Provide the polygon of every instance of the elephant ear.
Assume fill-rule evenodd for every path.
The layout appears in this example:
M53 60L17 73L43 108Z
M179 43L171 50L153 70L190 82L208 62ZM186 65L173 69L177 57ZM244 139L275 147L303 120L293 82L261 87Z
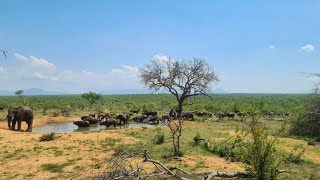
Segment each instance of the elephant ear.
M18 112L18 108L13 108L12 112L16 114Z

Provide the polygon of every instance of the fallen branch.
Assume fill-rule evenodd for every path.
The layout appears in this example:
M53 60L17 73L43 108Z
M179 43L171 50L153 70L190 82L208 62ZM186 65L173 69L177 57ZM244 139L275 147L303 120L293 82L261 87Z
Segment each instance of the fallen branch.
M217 171L207 172L190 172L185 170L178 167L168 167L161 162L153 159L148 155L147 150L143 148L142 153L136 154L131 154L125 151L114 158L108 162L109 167L109 171L103 175L93 179L109 180L120 179L140 179L143 175L149 177L150 179L157 178L167 178L171 179L174 178L182 180L187 180L191 176L193 180L197 176L202 176L202 180L209 180L213 178L224 178L228 179L237 178L252 178L253 174L246 172L221 172ZM142 166L146 163L152 163L156 168L158 172L154 172L153 174L148 173ZM130 162L129 159L135 157L140 157L144 158L141 163L137 164L137 168L134 168ZM278 173L283 173L289 171L283 170L279 170ZM178 171L181 173L177 174L177 172ZM141 144L142 148L144 146Z
M248 178L252 177L252 174L251 174L247 172L212 172L205 178L203 179L208 180L209 180L213 178L213 177L228 178Z

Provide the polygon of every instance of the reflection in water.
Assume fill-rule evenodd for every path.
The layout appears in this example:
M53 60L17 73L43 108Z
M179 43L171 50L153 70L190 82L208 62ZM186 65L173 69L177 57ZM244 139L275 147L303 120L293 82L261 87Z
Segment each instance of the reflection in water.
M65 123L51 124L41 127L37 128L33 128L33 132L43 132L47 133L54 132L76 132L91 131L95 131L113 129L135 128L140 128L145 127L149 128L150 127L154 127L154 125L135 123L137 124L130 124L123 126L117 126L116 128L112 127L106 128L106 126L97 124L93 125L90 125L90 127L86 127L78 128L78 126L74 125L73 122L69 122Z

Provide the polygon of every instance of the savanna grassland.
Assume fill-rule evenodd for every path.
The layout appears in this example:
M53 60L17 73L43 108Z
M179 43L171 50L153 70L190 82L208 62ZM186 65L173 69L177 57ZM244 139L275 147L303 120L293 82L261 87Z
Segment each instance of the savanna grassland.
M168 127L162 126L151 128L129 129L112 129L90 132L56 133L56 140L39 142L39 138L45 133L33 133L9 131L5 121L0 121L0 179L86 179L103 174L107 167L109 160L123 150L134 152L141 150L141 143L153 159L160 161L168 166L177 166L189 171L197 172L214 171L224 171L228 172L243 171L248 167L241 159L241 151L228 151L228 145L244 125L241 117L219 119L214 117L195 117L193 121L186 121L183 125L181 143L182 157L172 159L172 144ZM229 94L225 95L215 95L213 99L204 97L190 98L183 109L192 111L229 112L239 110L244 112L251 111L258 112L258 117L260 121L270 132L278 130L284 122L288 122L285 130L281 135L275 146L283 161L280 169L289 171L280 175L280 179L320 179L320 147L318 143L313 146L308 145L308 141L315 141L312 137L296 136L289 134L290 120L305 110L305 104L309 97L308 95L286 94ZM104 109L118 113L125 113L132 109L140 108L146 110L155 110L161 114L167 114L171 108L176 108L177 104L172 96L167 94L147 95L111 95L103 96L103 100L91 106L78 95L54 96L31 96L23 97L29 106L35 110L34 128L48 124L73 121L84 115ZM6 117L5 109L9 106L16 104L20 100L16 97L0 97L0 106L5 110L0 112L0 120ZM195 136L200 136L210 142L210 148L215 150L208 150L208 146L202 144L196 145L194 141ZM65 108L71 109L67 117L58 116L53 118L57 111ZM159 133L164 134L164 140L163 144L154 143ZM273 111L277 116L270 120L265 114ZM154 167L146 165L147 172L155 171ZM133 159L133 163L135 166L139 159ZM286 118L282 117L286 113L291 114ZM23 129L27 128L24 123Z

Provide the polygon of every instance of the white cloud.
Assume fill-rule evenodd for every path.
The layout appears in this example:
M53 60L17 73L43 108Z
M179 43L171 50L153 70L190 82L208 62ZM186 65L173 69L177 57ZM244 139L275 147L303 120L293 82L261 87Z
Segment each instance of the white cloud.
M22 61L26 63L28 62L28 58L25 56L21 55L17 53L15 53L15 55L16 59Z
M15 56L17 60L24 62L29 65L33 66L37 68L51 69L52 70L56 69L55 65L46 60L42 58L38 58L33 56L30 56L29 58L23 55L16 53L15 52Z
M5 68L0 66L0 77L6 76L8 73L7 69L5 69Z
M271 49L275 49L276 48L275 45L269 45L268 48Z
M119 68L115 68L110 71L114 74L118 74L122 73L123 74L138 75L138 67L131 66L125 65L121 65L121 67Z
M95 91L97 92L105 90L139 89L143 88L142 87L139 82L138 73L138 67L127 65L121 65L112 69L110 69L104 72L96 72L88 70L80 70L62 69L57 67L52 63L44 59L33 56L28 57L17 53L14 56L19 63L7 69L0 67L0 77L5 73L10 73L10 83L7 89L19 89L38 88L61 92L80 93L88 91ZM0 84L1 83L7 83L7 78L0 78Z
M94 74L94 73L89 71L83 70L82 73L89 76Z
M38 72L34 72L33 74L33 78L34 77L38 79L42 79L45 80L49 79L49 77Z
M139 82L138 73L138 67L126 65L121 65L120 67L111 69L112 70L102 73L98 73L90 71L84 70L80 71L76 71L66 70L58 72L53 76L57 78L57 83L61 83L57 87L61 86L68 87L76 92L82 92L91 90L92 91L112 90L131 89L141 89L142 87ZM50 75L47 79L53 80Z
M166 62L171 61L169 60L171 59L166 56L158 54L156 54L153 59L159 62Z
M35 72L32 74L34 78L42 80L48 80L57 81L60 79L58 77L47 75L44 74L39 72Z
M37 58L33 56L30 56L29 60L31 61L32 65L38 67L43 68L54 69L56 68L54 64L50 63L46 60L41 58Z
M311 52L315 51L315 46L311 45L312 44L308 44L306 45L301 47L301 50L307 53L311 53Z

